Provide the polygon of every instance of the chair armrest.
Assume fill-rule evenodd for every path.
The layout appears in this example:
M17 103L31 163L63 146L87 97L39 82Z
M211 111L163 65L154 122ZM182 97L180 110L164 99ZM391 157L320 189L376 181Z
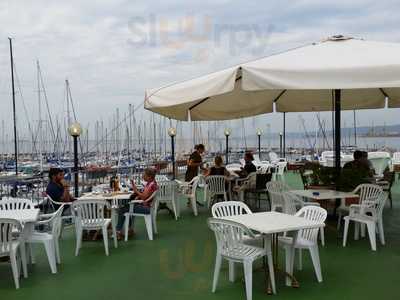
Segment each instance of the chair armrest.
M304 202L304 206L316 206L320 207L320 203L316 202Z
M175 178L175 182L179 185L181 186L182 185L187 184L187 182L184 182L180 180L176 179Z
M145 201L141 200L133 200L129 202L131 204L142 203Z
M50 223L51 219L47 219L49 220L45 220L37 221L33 224L35 225L44 225Z
M53 204L62 205L70 205L68 206L72 205L73 202L62 202L52 201Z
M39 215L39 219L46 218L51 218L54 214L55 213L52 213L48 214L41 214Z

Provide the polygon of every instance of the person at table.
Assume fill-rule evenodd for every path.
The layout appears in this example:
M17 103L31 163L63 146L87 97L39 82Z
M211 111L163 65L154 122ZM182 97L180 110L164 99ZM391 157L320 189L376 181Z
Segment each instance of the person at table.
M187 162L187 169L185 175L185 180L186 182L190 182L194 177L198 176L199 170L201 168L202 162L202 156L200 156L204 153L205 149L205 147L203 144L199 144L195 146L195 150L190 156Z
M368 160L365 156L362 151L356 150L353 154L353 161L348 162L344 165L343 169L350 169L360 171L364 173L366 177L372 177L374 173L374 172Z
M214 162L214 166L213 166L207 170L206 171L204 175L206 176L219 175L228 177L230 174L223 164L223 160L221 156L220 157L219 155L215 157Z
M145 214L150 214L152 203L153 199L149 199L152 194L158 189L157 183L155 179L156 174L155 170L150 168L145 168L143 175L143 179L146 183L142 191L138 189L133 180L131 180L133 194L130 199L141 200L144 202L140 203L136 203L134 206L134 213ZM120 210L118 212L117 235L117 239L121 240L123 236L122 231L124 224L125 218L124 214L129 212L129 203L118 209ZM133 235L134 233L133 229L130 229L128 235ZM134 220L134 216L132 216L132 226L133 228Z
M364 164L368 165L369 170L370 168L371 178L374 174L375 176L375 171L372 164L370 160L368 160L368 152L364 151L362 151L362 155L361 162Z
M374 171L370 166L368 162L363 155L362 151L356 150L353 155L354 160L345 164L342 171L342 182L343 188L349 190L353 189L360 184L367 183L371 183L373 180ZM351 178L351 180L348 179Z
M245 163L240 172L239 171L239 176L242 178L244 178L248 176L250 174L257 171L256 166L253 164L254 158L251 152L246 152L244 158Z
M49 171L49 178L50 180L48 184L46 189L46 193L53 201L62 203L65 202L67 203L76 200L69 194L69 184L64 179L64 170L57 168L51 168ZM54 204L55 209L58 209L60 205Z

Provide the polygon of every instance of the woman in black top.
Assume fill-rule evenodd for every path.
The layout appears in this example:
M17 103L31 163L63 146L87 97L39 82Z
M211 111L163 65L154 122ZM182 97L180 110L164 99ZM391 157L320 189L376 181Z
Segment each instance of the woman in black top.
M246 152L244 158L245 164L243 168L241 170L239 174L240 177L243 178L247 177L249 174L257 171L256 167L253 163L254 158L251 152Z
M187 170L185 174L185 180L186 182L190 182L193 178L197 176L199 171L199 168L201 168L202 160L201 154L205 151L205 148L203 144L199 144L195 146L195 150L190 156L188 160L187 166Z
M215 165L209 169L205 175L205 176L218 175L225 176L229 176L229 172L227 170L223 165L223 160L221 156L216 156L214 160Z

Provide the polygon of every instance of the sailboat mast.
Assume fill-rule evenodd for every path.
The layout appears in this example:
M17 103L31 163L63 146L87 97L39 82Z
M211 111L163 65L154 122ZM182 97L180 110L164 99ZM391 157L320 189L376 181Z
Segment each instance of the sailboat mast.
M13 112L13 116L14 136L14 145L15 165L15 174L18 175L18 150L17 137L16 116L15 92L14 73L14 66L13 53L12 42L12 38L9 38L10 57L11 69L12 89Z
M38 118L39 116L38 125L39 145L39 152L40 170L42 173L43 169L43 154L42 156L43 148L42 150L43 144L43 137L42 128L41 109L41 97L40 84L39 65L39 61L37 61L37 70L38 98Z
M353 110L353 117L354 133L354 146L357 147L357 132L356 117L356 112L357 111Z

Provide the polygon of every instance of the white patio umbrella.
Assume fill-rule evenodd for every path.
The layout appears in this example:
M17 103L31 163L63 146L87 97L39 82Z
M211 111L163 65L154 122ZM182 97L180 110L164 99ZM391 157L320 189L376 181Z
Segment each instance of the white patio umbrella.
M335 36L326 40L246 63L218 72L158 89L146 91L144 108L171 118L183 120L223 120L245 117L272 112L274 102L277 111L286 112L327 111L335 109L335 140L336 168L340 169L340 110L383 108L388 100L388 107L400 107L400 44L394 43L373 42L340 36Z

